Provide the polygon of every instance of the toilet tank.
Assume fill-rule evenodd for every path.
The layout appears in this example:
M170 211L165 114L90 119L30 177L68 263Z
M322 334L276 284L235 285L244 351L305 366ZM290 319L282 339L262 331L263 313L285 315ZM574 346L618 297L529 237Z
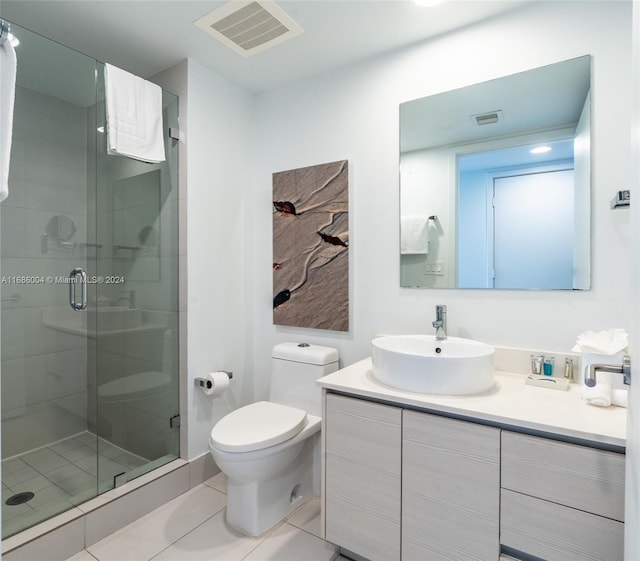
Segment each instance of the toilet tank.
M269 401L303 409L316 416L321 416L321 388L316 384L316 380L338 370L338 351L333 348L303 343L282 343L275 346L272 353L272 367Z

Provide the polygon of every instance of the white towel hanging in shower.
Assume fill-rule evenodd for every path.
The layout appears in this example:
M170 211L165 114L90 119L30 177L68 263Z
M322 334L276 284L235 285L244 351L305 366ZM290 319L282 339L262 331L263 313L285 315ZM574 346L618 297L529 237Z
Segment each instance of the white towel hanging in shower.
M108 153L121 155L147 162L156 163L165 161L162 115L162 91L159 86L107 63L105 69L105 82L107 118L107 139Z
M10 40L5 40L0 46L0 202L8 197L8 183L12 138L14 105L17 62L15 50Z

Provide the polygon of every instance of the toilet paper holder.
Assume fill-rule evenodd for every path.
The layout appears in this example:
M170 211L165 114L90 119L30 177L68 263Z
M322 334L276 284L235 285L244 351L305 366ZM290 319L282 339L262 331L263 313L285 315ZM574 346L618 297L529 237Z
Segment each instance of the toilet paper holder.
M212 381L205 378L199 378L194 379L195 386L207 389L212 389ZM221 370L217 372L223 372L231 379L233 378L233 374L231 371Z

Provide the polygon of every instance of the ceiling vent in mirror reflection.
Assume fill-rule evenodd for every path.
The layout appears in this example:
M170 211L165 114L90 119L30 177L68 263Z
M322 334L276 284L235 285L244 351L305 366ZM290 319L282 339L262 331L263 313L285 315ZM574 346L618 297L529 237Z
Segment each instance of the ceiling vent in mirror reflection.
M492 124L496 124L502 120L502 111L498 110L499 111L492 111L487 113L472 115L473 122L478 126L480 126Z
M251 56L294 37L302 33L304 29L271 0L253 1L236 1L230 2L197 20L195 25L227 46L244 57Z

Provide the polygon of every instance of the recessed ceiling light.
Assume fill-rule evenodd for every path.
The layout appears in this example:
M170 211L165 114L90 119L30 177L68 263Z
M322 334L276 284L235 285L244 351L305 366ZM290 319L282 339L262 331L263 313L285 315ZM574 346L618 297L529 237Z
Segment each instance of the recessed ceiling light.
M546 153L552 150L553 149L549 146L541 146L531 149L530 152L532 154L539 154Z

